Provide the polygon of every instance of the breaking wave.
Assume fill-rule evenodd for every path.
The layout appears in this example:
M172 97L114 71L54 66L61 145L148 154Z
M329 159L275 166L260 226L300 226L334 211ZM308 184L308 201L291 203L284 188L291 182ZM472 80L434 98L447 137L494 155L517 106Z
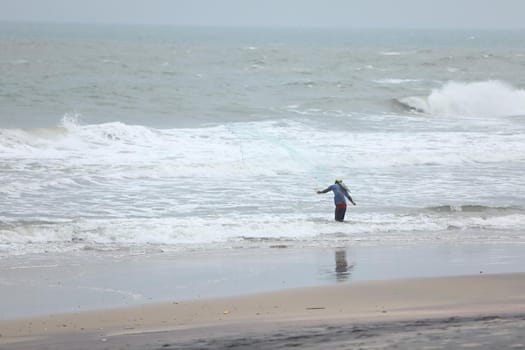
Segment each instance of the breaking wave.
M433 115L457 116L478 117L500 117L521 115L525 115L525 90L515 88L510 85L500 81L495 81L473 82L469 83L452 81L447 83L439 89L433 90L429 96L413 96L397 99L396 98L395 102L408 110Z

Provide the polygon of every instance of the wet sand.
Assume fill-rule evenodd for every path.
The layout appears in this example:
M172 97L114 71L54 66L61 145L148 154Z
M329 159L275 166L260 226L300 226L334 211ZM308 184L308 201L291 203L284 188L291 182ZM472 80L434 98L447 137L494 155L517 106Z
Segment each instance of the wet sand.
M525 261L524 247L518 244L468 244L416 244L398 246L390 245L370 247L355 246L337 249L321 248L310 249L280 248L237 249L212 251L164 252L125 251L107 252L88 251L3 258L0 265L0 320L70 312L77 312L157 303L216 298L267 292L293 288L322 286L379 280L450 276L523 272Z
M150 304L133 307L51 315L20 319L0 321L0 348L5 349L220 349L224 348L245 349L274 349L298 347L309 349L352 348L375 349L390 348L394 345L407 349L476 348L480 349L501 348L525 348L525 273L504 274L406 279L360 282L327 286L288 289L272 292L230 297Z

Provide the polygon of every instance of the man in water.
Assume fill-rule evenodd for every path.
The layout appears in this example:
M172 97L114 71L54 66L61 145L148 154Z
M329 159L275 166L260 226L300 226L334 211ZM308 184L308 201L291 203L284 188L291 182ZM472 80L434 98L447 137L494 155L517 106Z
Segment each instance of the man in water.
M343 182L342 178L337 178L334 184L325 189L321 191L317 191L317 194L327 193L327 192L331 191L334 193L335 213L335 220L343 223L344 219L347 205L346 204L346 197L353 205L357 205L350 196L349 191L347 187Z

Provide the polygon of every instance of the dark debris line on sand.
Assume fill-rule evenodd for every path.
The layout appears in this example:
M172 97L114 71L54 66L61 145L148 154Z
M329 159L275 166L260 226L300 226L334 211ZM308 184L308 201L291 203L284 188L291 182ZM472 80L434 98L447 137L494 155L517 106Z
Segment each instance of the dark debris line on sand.
M471 318L453 318L381 323L368 323L356 325L327 325L294 329L265 333L255 333L238 336L219 337L210 339L202 338L197 341L174 345L165 344L161 349L179 350L180 349L288 349L292 348L309 349L427 349L525 349L525 315L518 316L491 316Z
M59 337L43 341L18 343L7 349L38 349L99 350L103 349L140 350L191 350L232 349L237 350L260 349L264 350L287 349L313 349L317 350L336 349L406 349L525 349L525 315L506 316L458 317L409 321L350 324L327 324L297 327L276 325L275 328L236 334L228 330L229 335L221 335L221 328L214 330L214 336L207 337L207 330L193 330L195 337L189 338L184 336L185 330L112 336L101 338L93 335L82 339L63 339Z
M525 316L490 316L473 318L453 318L404 322L372 323L353 325L330 325L269 333L206 339L202 339L198 342L169 346L165 346L164 349L287 349L291 348L312 349L388 349L394 348L405 349L525 349Z

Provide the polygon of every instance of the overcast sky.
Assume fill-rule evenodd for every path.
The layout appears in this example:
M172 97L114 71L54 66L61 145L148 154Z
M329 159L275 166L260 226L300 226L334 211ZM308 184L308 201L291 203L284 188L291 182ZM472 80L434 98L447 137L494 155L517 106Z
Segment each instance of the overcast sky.
M133 23L211 26L220 25L234 26L351 27L364 28L368 27L453 28L525 28L525 0L0 0L0 20L25 21L94 22L101 23Z

